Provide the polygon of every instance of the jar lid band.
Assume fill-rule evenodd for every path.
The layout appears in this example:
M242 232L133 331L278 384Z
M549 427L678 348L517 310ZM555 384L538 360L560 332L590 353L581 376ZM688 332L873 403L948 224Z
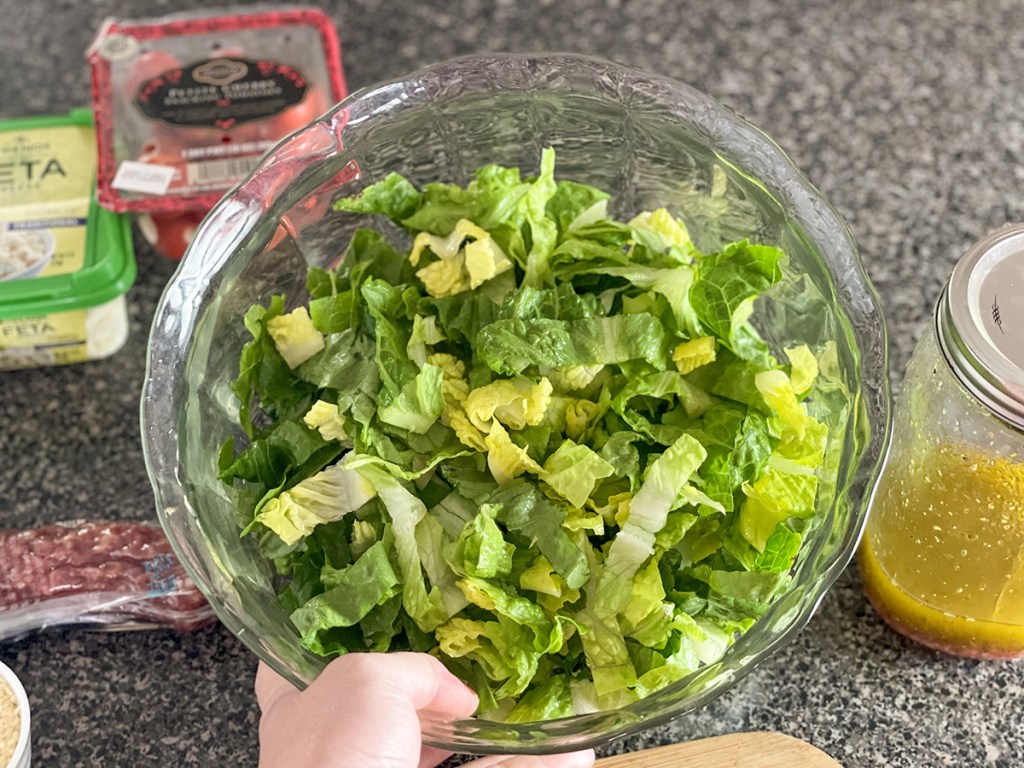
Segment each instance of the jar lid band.
M991 232L968 249L955 266L936 308L936 331L940 346L951 368L966 388L999 417L1024 430L1024 224L1010 224Z

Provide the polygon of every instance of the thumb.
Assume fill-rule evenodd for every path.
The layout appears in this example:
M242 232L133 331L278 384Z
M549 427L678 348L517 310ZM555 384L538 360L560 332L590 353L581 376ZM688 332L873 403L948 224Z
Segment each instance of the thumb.
M594 765L595 755L594 750L585 750L576 752L554 755L537 756L529 755L499 756L484 757L466 764L464 768L590 768Z
M261 712L265 713L271 709L279 700L300 694L298 690L287 680L275 672L263 661L259 661L255 682L255 692Z
M332 691L348 691L354 693L368 690L399 691L408 699L414 710L431 710L450 717L469 717L476 709L479 703L476 694L444 667L438 659L425 653L395 652L386 654L376 653L350 653L331 662L311 686Z

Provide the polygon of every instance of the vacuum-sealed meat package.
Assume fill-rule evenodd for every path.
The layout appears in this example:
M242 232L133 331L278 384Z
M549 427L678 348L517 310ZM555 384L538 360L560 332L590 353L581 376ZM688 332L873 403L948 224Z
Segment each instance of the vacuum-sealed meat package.
M182 568L161 528L153 523L121 521L89 521L52 524L24 530L0 530L0 642L49 628L79 624L104 629L138 629L164 626L181 631L192 631L216 620L212 608Z

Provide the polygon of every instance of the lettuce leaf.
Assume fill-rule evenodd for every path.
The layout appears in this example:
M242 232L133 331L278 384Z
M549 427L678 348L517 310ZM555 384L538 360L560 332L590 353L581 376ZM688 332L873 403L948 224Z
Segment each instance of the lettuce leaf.
M426 514L426 507L416 495L385 471L372 465L364 465L355 470L372 484L384 505L390 522L388 530L391 535L402 580L403 607L422 632L430 632L450 617L439 587L435 584L428 590L424 575L420 552L416 537L416 527Z
M600 575L594 612L600 619L608 619L621 613L630 599L633 579L639 569L654 553L655 536L666 524L669 512L675 507L680 490L697 470L706 457L706 449L691 435L683 435L652 463L639 489L630 502L628 517L612 543Z
M309 534L318 525L340 519L344 515L354 512L375 496L375 489L355 471L348 468L341 461L299 482L291 488L268 500L258 512L255 520L274 532L285 544L293 544Z
M368 214L381 214L398 223L410 216L420 207L423 197L417 189L402 176L396 173L391 173L381 181L366 188L357 196L341 199L334 204L334 210Z
M392 568L383 545L378 542L368 548L355 563L330 575L331 588L309 600L291 613L290 619L300 634L302 644L314 652L322 653L326 647L325 636L335 627L350 627L359 623L375 608L395 595L399 580ZM329 655L335 655L343 652L342 648L334 647Z
M783 592L806 543L816 534L823 497L834 490L840 427L854 405L841 377L834 345L770 349L752 321L766 294L783 306L789 281L782 251L742 239L705 254L694 246L681 212L658 207L619 221L608 193L555 175L555 151L544 149L532 177L510 167L483 165L467 182L418 184L395 173L334 204L351 236L335 269L311 268L306 275L307 296L276 297L249 309L243 320L251 338L242 348L235 382L240 434L225 440L216 461L243 535L251 535L281 578L278 597L305 648L327 657L355 651L427 650L477 691L484 717L524 723L625 706L720 659ZM374 227L350 227L357 216L387 218L386 231L402 236L402 247Z
M496 519L505 525L508 530L518 534L528 541L545 557L570 588L580 588L590 576L590 568L586 556L570 538L562 527L565 516L564 508L546 498L536 486L525 481L516 481L494 491L483 498L483 502L498 506Z
M513 319L496 321L482 328L476 340L476 354L495 373L507 375L520 373L532 365L555 367L615 363L641 359L658 369L667 367L667 352L664 346L664 330L659 320L651 315L639 314L573 320L568 322L543 318L528 320Z
M612 475L615 469L598 454L586 445L580 445L566 439L545 462L541 476L548 486L573 506L579 508L583 507L599 481Z
M690 290L690 300L701 323L739 357L757 361L767 358L767 348L747 322L752 314L755 299L781 280L784 255L778 248L753 244L743 241L728 246L720 253L707 256L699 262L698 276Z

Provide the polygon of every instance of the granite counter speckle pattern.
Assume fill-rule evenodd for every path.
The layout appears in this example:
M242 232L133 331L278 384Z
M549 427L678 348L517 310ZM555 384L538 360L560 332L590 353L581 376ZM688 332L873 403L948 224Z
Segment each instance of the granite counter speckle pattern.
M601 55L683 79L740 112L775 139L848 220L884 304L891 334L892 368L896 383L951 265L969 243L1000 223L1024 218L1024 4L1011 0L808 3L794 0L701 2L564 0L553 2L401 0L324 2L340 28L349 85L355 89L453 55L489 50L568 50ZM922 649L889 631L867 605L852 567L829 592L807 630L704 711L604 748L611 753L734 731L770 728L802 738L834 755L845 766L1014 766L1024 764L1019 702L1024 694L1024 665L954 660ZM217 625L187 636L163 631L110 634L53 631L0 646L0 658L14 668L26 685L33 708L33 751L39 766L256 765L258 715L252 692L255 658ZM0 374L0 526L25 526L81 516L151 519L155 513L140 450L137 409L150 316L173 266L139 244L139 283L128 293L132 332L126 348L107 362ZM88 101L88 79L82 54L105 15L137 17L208 5L198 0L41 0L31 3L2 0L0 110L4 115L61 112Z

